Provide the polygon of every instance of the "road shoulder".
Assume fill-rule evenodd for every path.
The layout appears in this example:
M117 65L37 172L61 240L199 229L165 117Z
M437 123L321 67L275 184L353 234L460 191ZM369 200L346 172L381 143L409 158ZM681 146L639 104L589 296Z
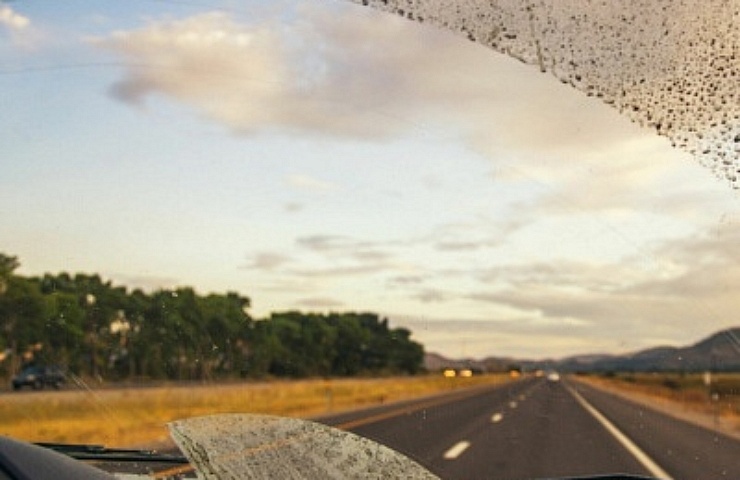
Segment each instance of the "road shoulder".
M582 377L572 376L568 379L576 385L583 384L599 390L633 402L650 409L693 424L725 435L740 441L740 431L734 429L730 423L720 418L715 418L713 415L692 410L677 402L644 394L624 390L612 385L608 385L598 382L591 381Z

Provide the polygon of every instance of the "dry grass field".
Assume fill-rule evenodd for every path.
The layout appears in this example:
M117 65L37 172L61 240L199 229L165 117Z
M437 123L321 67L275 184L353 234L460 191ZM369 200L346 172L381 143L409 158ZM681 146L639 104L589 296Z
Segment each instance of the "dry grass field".
M47 391L3 394L0 398L0 434L31 441L103 444L107 446L130 446L156 443L168 439L165 423L177 419L217 413L263 413L299 417L304 417L421 396L450 390L508 381L506 375L486 375L468 378L446 378L434 376L372 379L351 379L255 382L247 383L179 385L138 388L71 389L60 391Z
M703 374L682 374L660 373L629 374L624 373L607 376L587 376L580 379L602 387L624 393L635 399L675 413L693 416L698 419L703 418L707 424L718 424L724 429L740 435L740 374L716 374L711 377L711 385L706 385Z

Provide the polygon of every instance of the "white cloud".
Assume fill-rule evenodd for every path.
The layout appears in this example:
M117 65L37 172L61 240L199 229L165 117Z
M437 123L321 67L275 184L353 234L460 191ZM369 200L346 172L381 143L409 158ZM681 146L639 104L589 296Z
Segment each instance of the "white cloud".
M514 308L522 319L546 321L554 325L581 325L573 335L619 339L626 344L634 345L636 335L652 338L673 339L675 343L685 342L687 338L697 339L709 332L736 325L740 302L733 287L740 281L740 259L736 247L740 239L740 225L728 222L717 231L708 231L693 237L668 241L655 247L651 256L636 255L616 263L597 264L572 261L554 261L547 263L504 266L491 270L480 276L483 287L468 296L470 302ZM524 325L520 321L516 324L521 331Z
M444 302L448 300L450 296L450 293L437 289L430 288L421 290L414 296L423 303L435 303Z
M292 188L302 191L313 193L327 193L338 189L338 186L330 182L324 181L307 175L299 174L294 174L287 177L286 182Z
M350 277L365 277L368 275L378 274L387 270L389 266L382 264L356 264L352 265L329 267L305 268L297 269L292 272L296 276L304 278L322 278L324 279Z
M323 33L305 22L283 27L269 21L257 26L239 23L224 13L212 12L180 20L157 22L137 31L119 32L97 43L123 56L129 64L128 74L111 89L115 97L134 104L142 104L148 95L162 94L190 105L209 118L224 124L236 132L246 134L278 127L306 132L325 133L355 137L384 135L388 134L387 119L356 114L376 103L367 94L379 95L379 78L349 75L342 63L348 54ZM378 57L374 65L366 65L367 71L386 70Z
M286 264L290 263L291 259L289 256L278 253L270 252L263 252L255 255L249 264L243 268L266 271L273 271Z
M303 204L299 202L286 202L283 206L284 210L289 213L296 213L300 212L305 208L304 204Z
M323 309L339 308L345 305L342 301L335 299L327 297L311 297L300 299L294 303L295 306L316 309L314 308Z
M532 74L531 68L464 41L451 41L449 34L351 5L304 6L292 23L279 22L274 18L263 19L259 24L244 23L226 13L212 12L183 19L152 22L142 29L118 32L98 44L123 56L129 66L126 75L111 90L118 99L142 105L148 96L158 94L189 104L203 115L239 133L269 132L275 129L358 139L371 139L404 135L420 126L443 136L460 137L494 161L494 181L521 181L540 186L542 200L537 209L623 210L643 207L655 192L662 192L677 165L689 167L688 156L670 148L667 141L633 125L609 107L545 76ZM294 175L287 180L292 187L321 192L332 190L336 185L303 175ZM662 206L685 205L675 193Z
M357 244L356 241L345 237L334 235L311 235L313 236L300 237L296 239L296 244L311 251L322 252L330 252L340 250L345 250L349 248L353 248Z
M10 6L4 4L0 6L0 25L4 26L8 29L15 32L21 31L27 29L31 23L29 18L15 12Z
M562 123L528 106L558 100L567 116L582 118L584 112L573 112L558 87L542 89L549 82L527 80L532 76L528 70L503 69L492 53L463 42L450 41L448 34L415 25L407 21L345 5L301 8L299 21L279 25L271 18L257 25L241 23L225 13L213 12L184 19L156 22L136 31L122 31L96 43L123 56L129 63L128 73L112 90L119 99L134 103L142 103L147 95L162 94L194 106L199 111L239 132L248 133L278 127L313 133L361 138L397 135L421 126L438 124L443 135L455 135L460 121L490 141L491 134L512 136L514 143L553 145L563 143ZM509 92L512 81L521 83L520 76L536 98L525 106ZM608 128L590 143L615 135ZM588 114L583 122L593 123L598 115Z
M41 41L43 36L41 31L34 27L30 18L17 12L8 5L0 2L0 36L4 31L13 46L19 47L24 50L34 49Z
M313 235L295 239L297 246L308 251L322 255L328 262L335 263L347 260L367 265L390 265L394 255L387 249L395 244L391 241L381 242L359 241L353 238L335 235Z
M427 278L423 275L415 275L398 275L393 277L389 279L389 284L392 286L399 286L416 285L423 284Z

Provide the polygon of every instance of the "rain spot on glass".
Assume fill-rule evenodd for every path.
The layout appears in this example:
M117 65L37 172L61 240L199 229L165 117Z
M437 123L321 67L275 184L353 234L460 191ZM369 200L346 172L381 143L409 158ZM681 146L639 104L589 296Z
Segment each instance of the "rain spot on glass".
M601 0L463 0L452 2L445 0L351 0L359 3L445 28L552 74L562 82L601 100L636 122L669 139L674 146L691 153L699 162L735 188L740 188L740 66L740 3L720 0L629 0L617 2Z

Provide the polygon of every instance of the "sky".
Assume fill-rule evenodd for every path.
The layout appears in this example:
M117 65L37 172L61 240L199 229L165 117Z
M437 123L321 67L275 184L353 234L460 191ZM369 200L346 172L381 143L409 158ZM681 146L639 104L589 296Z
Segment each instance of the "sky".
M427 350L455 357L513 356L539 358L598 352L623 353L660 344L684 345L739 322L740 297L734 294L740 275L740 206L737 193L689 156L600 103L521 63L445 32L338 0L219 2L190 1L16 2L0 3L0 251L20 258L20 273L95 272L119 285L150 290L187 285L202 293L236 291L252 299L251 315L262 318L275 311L374 311L389 318L393 326L408 327Z

